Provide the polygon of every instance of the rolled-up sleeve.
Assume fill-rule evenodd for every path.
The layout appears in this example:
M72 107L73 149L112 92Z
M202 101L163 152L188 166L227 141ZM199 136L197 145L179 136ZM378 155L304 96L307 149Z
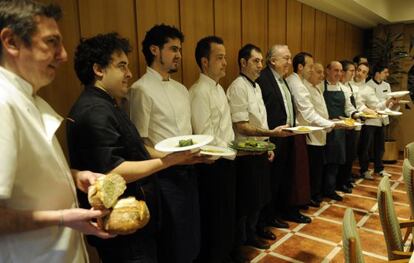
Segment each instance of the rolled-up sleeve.
M15 117L11 108L10 105L4 102L0 102L0 117L4 125L0 130L0 143L2 147L3 154L0 160L0 199L7 199L11 196L14 183L17 166L17 158L19 145L17 126L15 121Z
M232 122L235 123L245 121L249 121L249 106L248 95L244 87L242 86L235 85L228 88L227 95L230 107Z
M148 133L151 114L152 100L150 96L144 92L143 88L137 85L130 88L130 118L136 127L142 137L144 138L148 137Z

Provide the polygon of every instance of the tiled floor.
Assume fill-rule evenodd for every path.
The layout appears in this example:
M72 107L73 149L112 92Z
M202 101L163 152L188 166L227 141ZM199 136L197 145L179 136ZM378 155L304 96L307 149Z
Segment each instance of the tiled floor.
M342 220L346 207L352 207L353 208L361 239L362 247L366 262L383 262L387 260L387 255L385 242L383 236L379 219L376 198L377 190L377 186L381 178L376 177L374 181L364 180L362 179L358 180L352 194L343 194L344 200L340 202L335 201L323 202L320 208L311 208L302 212L312 217L312 224L290 224L290 229L282 229L270 228L277 236L277 240L271 244L270 250L260 250L249 247L245 247L245 252L253 262L267 263L288 262L344 262L344 258L342 250ZM395 209L400 220L407 220L410 216L410 211L401 172L402 161L399 161L395 164L389 165L385 165L385 170L392 174L391 183L393 194ZM355 174L358 170L358 166L354 166Z

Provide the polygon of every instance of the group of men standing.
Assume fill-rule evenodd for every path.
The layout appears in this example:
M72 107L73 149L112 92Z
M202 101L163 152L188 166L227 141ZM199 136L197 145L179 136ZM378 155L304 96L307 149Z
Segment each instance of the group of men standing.
M292 65L291 53L286 45L273 45L264 58L260 48L248 43L239 50L237 62L241 73L226 90L218 83L225 75L227 66L225 44L219 36L208 36L198 41L195 52L195 60L200 69L200 77L189 90L170 76L178 70L181 59L181 46L185 36L177 28L163 24L154 26L145 35L142 51L147 63L147 72L130 87L128 82L132 77L127 56L131 49L129 42L116 33L101 34L81 41L75 52L75 72L85 89L73 106L67 118L67 135L71 170L54 135L62 120L37 94L38 90L53 81L57 67L68 59L56 21L61 17L60 7L25 0L0 2L0 39L2 44L0 59L0 113L7 126L0 133L0 140L6 148L0 171L0 260L7 262L87 262L84 242L77 230L86 234L88 242L97 249L102 262L246 262L239 247L247 245L262 249L270 247L264 239L276 240L275 236L268 227L289 228L287 221L310 223L312 219L299 211L309 205L318 207L323 197L342 200L335 190L351 191L351 165L355 156L356 134L333 119L344 117L358 118L361 112L369 113L397 105L397 100L380 97L365 82L369 67L360 62L354 81L355 65L345 61L328 63L326 80L323 66L314 62L311 54L302 52L293 57L293 73L287 77ZM95 221L109 212L91 210L87 200L87 188L106 173L118 173L126 179L127 187L124 195L147 201L152 218L145 228L129 235L115 236L104 232ZM186 151L166 155L153 149L157 143L167 138L189 134L206 134L215 136L212 144L225 147L234 140L244 139L269 140L276 145L276 150L256 153L239 151L234 158L214 161L197 153ZM373 120L371 125L363 127L361 137L366 142L375 142L375 172L387 176L381 163L383 136L382 122ZM296 135L284 129L298 125L320 126L326 129L307 135ZM359 148L362 175L373 178L368 169L368 145ZM374 69L374 84L385 90L383 68ZM124 101L128 98L129 112L124 111Z

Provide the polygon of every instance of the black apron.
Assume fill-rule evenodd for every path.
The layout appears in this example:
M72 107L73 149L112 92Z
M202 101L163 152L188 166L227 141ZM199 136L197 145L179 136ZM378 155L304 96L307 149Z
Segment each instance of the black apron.
M328 164L344 164L346 159L346 143L345 130L334 129L329 133L327 134L326 145L326 160ZM325 80L324 86L325 84L324 96L330 119L333 119L345 116L345 95L343 91L327 91L327 83Z

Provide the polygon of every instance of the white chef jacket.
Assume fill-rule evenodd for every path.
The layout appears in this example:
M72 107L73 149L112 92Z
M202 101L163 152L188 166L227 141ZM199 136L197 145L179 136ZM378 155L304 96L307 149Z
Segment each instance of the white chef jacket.
M385 101L380 101L377 96L374 88L366 84L362 84L364 85L360 85L360 95L362 104L361 108L367 107L373 110L386 110ZM379 119L368 119L365 121L365 125L374 126L379 126L379 127L383 125L383 119L381 118Z
M172 137L192 134L191 117L191 110L189 93L185 86L170 78L171 79L165 81L159 73L150 67L147 67L147 71L139 80L132 84L129 95L130 111L130 118L137 128L141 137L148 138L153 146L164 139Z

